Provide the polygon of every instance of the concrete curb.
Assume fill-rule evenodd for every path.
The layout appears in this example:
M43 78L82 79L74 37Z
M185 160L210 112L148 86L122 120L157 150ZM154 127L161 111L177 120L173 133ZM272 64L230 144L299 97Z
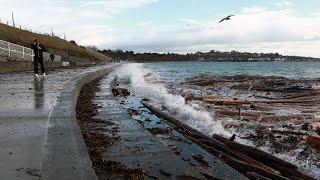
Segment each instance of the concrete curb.
M81 131L76 119L76 111L75 111L77 99L80 91L85 84L94 80L112 71L112 67L104 67L97 70L87 72L70 80L64 87L57 99L56 103L49 116L47 136L41 169L41 179L57 179L61 180L66 179L74 179L79 180L86 179L97 179L94 171L91 162Z

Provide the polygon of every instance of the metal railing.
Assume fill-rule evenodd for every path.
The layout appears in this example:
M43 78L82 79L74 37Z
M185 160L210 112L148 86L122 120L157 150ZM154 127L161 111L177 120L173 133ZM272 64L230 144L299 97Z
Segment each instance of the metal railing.
M0 40L0 56L8 57L8 58L20 61L33 61L34 53L33 55L33 50L30 48L29 48L15 44L2 40ZM44 55L44 60L46 61L50 61L50 54L45 52ZM61 56L57 55L55 55L54 61L57 62L61 62Z

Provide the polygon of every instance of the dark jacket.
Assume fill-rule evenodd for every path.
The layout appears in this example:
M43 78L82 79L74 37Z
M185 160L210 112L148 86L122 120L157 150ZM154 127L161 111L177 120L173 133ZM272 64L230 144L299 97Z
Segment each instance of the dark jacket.
M43 52L47 51L46 50L41 44L37 45L33 44L32 43L31 50L32 48L35 56L35 58L39 58L43 59Z

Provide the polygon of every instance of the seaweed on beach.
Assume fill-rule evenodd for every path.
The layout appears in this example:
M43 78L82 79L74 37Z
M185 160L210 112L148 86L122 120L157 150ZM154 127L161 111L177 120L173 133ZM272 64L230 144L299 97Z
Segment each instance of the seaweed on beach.
M112 144L120 141L120 137L115 134L117 128L114 123L109 121L101 120L94 118L97 114L99 107L98 105L92 102L93 98L95 97L95 93L99 90L100 83L100 79L98 79L85 85L82 89L79 96L76 109L77 115L77 119L81 129L92 163L92 165L99 179L115 179L113 178L121 179L142 180L146 179L146 175L142 170L138 169L130 169L117 162L105 161L102 156Z

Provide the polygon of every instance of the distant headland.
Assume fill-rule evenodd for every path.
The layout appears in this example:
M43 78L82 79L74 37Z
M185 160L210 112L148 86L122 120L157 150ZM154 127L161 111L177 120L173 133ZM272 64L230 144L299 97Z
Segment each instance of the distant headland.
M316 61L320 60L320 58L309 57L295 56L282 55L278 53L254 53L233 51L229 52L224 52L212 50L213 51L202 53L204 52L190 53L185 54L171 53L136 53L132 51L112 50L111 49L99 51L99 52L104 54L109 57L116 60L118 59L130 61L144 62L159 61Z

